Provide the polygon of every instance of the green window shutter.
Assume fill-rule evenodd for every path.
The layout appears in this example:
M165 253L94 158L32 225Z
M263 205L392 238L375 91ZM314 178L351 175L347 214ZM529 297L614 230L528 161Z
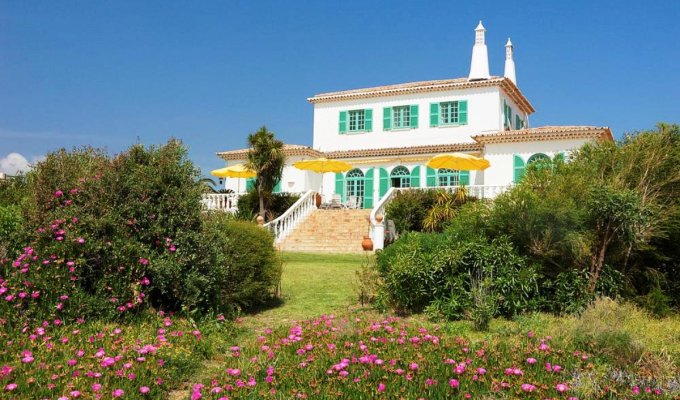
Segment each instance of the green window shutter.
M344 176L342 173L336 173L335 188L335 194L337 194L341 196L341 200L345 202L345 196L344 185L345 181Z
M389 176L386 169L384 168L379 168L379 195L381 199L384 195L385 195L389 188Z
M364 181L364 191L363 208L369 209L373 208L373 200L374 178L374 168L370 168L365 174Z
M392 112L391 114L392 108L390 107L387 107L383 108L383 129L384 131L391 130L392 118Z
M255 190L255 178L247 178L246 181L246 191L249 192Z
M506 102L504 99L503 104L503 108L504 114L503 112L504 117L503 124L504 128L507 128L508 126L508 107Z
M470 172L466 170L461 170L459 173L459 184L462 185L469 185L470 183Z
M515 129L519 130L520 128L521 130L521 120L518 114L516 114L515 119Z
M464 125L468 123L468 112L467 101L465 100L463 101L459 101L458 104L459 121L458 122L459 124Z
M426 172L426 181L427 187L436 187L437 185L436 170L429 167L427 167Z
M420 166L415 166L411 172L410 181L410 186L413 187L420 187Z
M344 135L347 131L347 112L342 110L339 114L339 133Z
M412 129L418 128L418 105L411 105L410 108L410 128L414 128Z
M280 179L276 184L273 189L273 193L280 193L281 191L282 185Z
M439 103L431 103L430 106L430 125L431 127L435 127L439 125L439 107L440 107Z
M514 167L513 182L516 183L520 182L524 174L525 166L525 164L521 156L517 155L514 155L513 158L514 159L513 163Z
M371 132L372 130L372 109L365 109L367 110L364 110L365 128L366 133L367 132Z

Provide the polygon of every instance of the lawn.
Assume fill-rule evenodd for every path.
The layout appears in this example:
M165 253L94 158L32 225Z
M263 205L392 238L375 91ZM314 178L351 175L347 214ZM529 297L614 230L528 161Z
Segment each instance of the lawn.
M360 265L367 260L367 256L361 254L333 255L297 253L283 253L283 270L281 286L282 305L271 308L250 316L243 318L244 324L248 326L255 324L259 326L265 324L277 325L288 323L294 320L309 319L323 314L340 313L345 313L350 306L356 305L357 295L354 290L355 274Z

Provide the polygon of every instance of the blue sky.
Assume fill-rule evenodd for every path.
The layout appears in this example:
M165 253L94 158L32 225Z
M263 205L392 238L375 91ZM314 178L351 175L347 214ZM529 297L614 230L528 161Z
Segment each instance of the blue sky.
M514 44L519 86L538 111L530 117L531 125L609 125L618 138L625 132L650 128L660 121L680 123L680 1L540 1L532 2L490 1L430 1L426 2L318 1L58 1L0 0L0 158L17 151L30 161L54 149L88 144L118 153L134 143L159 144L174 136L188 144L191 158L205 170L223 166L215 151L245 147L246 135L264 124L286 142L311 145L313 108L305 99L317 93L402 82L467 76L475 26L481 18L486 28L491 74L503 75L504 43L510 35Z

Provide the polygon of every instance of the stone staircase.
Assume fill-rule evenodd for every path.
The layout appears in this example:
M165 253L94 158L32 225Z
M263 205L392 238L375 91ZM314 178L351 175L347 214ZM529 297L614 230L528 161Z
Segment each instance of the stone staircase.
M364 236L368 234L369 225L368 219L371 209L332 209L328 210L316 209L299 225L278 246L280 250L287 251L322 253L363 253L361 243Z

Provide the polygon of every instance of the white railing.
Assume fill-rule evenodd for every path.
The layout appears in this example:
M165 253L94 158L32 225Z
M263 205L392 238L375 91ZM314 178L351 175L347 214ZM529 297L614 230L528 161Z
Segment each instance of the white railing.
M458 186L452 186L448 187L433 187L401 188L390 188L380 200L376 204L372 210L370 216L370 234L373 241L374 250L382 249L384 246L384 230L383 219L385 215L385 208L398 192L410 190L419 190L442 189L451 192L458 190ZM492 199L509 189L510 185L496 185L492 186L486 185L467 185L466 188L468 196L475 197L481 199ZM381 221L376 220L379 214Z
M201 202L203 210L215 210L228 212L232 212L232 213L237 211L238 199L240 195L235 193L211 193L207 194L203 194Z
M285 212L277 218L263 225L273 233L277 243L279 243L300 223L316 208L316 192L310 190L303 195Z

